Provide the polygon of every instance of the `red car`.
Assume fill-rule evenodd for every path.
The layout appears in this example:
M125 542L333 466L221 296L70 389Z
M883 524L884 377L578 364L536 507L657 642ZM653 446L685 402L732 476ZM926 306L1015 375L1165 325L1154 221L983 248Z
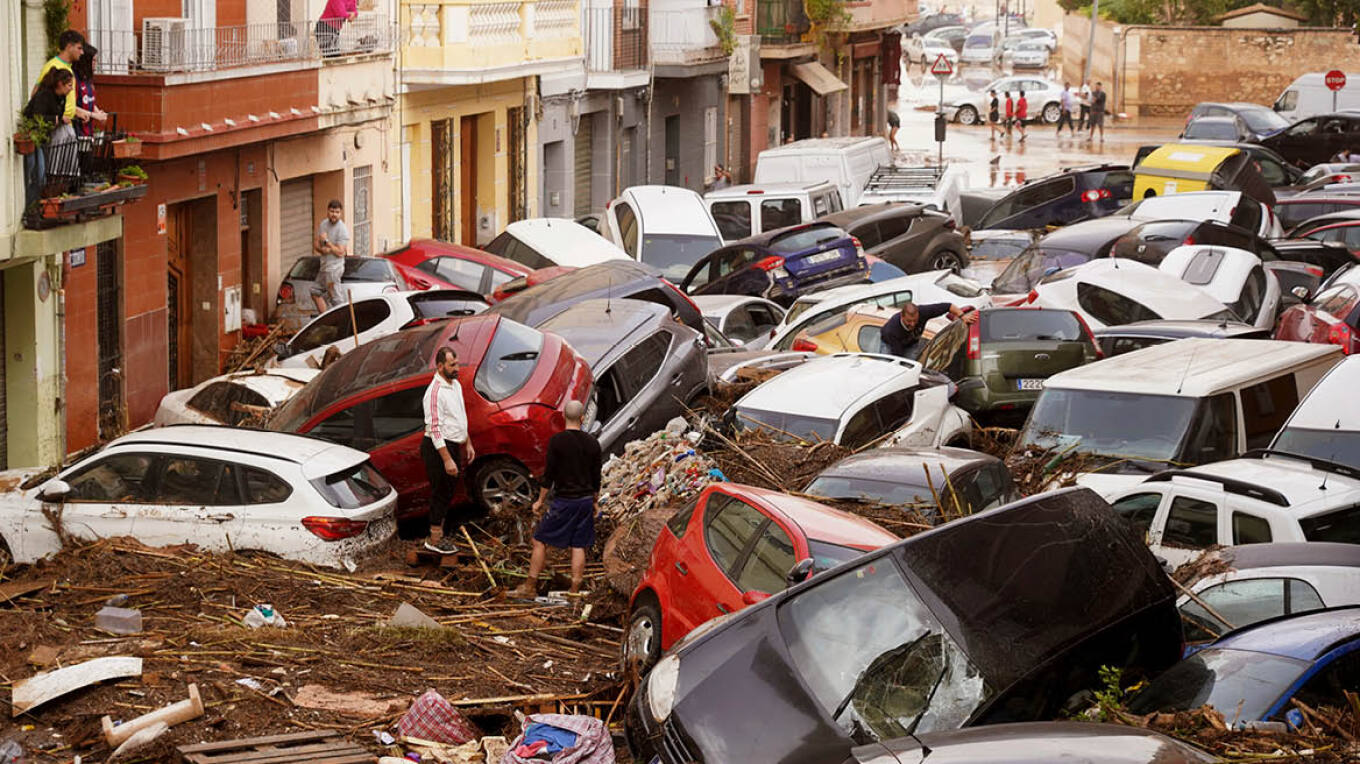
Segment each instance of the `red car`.
M405 246L382 255L400 264L415 269L447 283L452 287L489 295L501 284L530 273L531 269L517 262L473 248L431 239L414 239Z
M532 476L542 474L549 437L563 427L561 409L567 400L588 401L594 381L587 363L562 339L499 316L486 314L406 330L366 343L342 356L281 407L268 424L271 430L308 434L369 452L373 464L399 490L398 518L416 517L426 513L429 487L419 450L424 428L422 397L432 378L436 351L445 345L454 348L460 361L459 374L476 458L469 470L475 500L491 510L510 505L529 506L535 497Z
M1354 256L1360 256L1360 220L1352 222L1333 223L1312 229L1300 237L1317 241L1342 243Z
M1360 352L1360 265L1354 265L1336 273L1310 302L1294 305L1282 312L1277 322L1275 339L1339 345L1346 355Z
M533 287L576 269L571 266L552 266L533 270L528 274L503 283L494 290L487 300L492 304L502 301L515 294L528 288Z
M631 598L629 626L623 647L626 661L640 661L640 668L650 667L664 651L703 622L760 601L787 586L786 576L798 561L813 559L812 572L824 570L898 540L896 536L867 520L806 499L734 483L715 483L705 488L695 500L671 517L655 542L646 573Z

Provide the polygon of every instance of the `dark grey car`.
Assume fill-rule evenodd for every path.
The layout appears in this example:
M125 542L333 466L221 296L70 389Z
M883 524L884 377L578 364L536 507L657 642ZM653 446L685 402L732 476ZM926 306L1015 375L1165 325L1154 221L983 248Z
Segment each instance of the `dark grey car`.
M866 255L877 257L898 267L910 274L934 270L958 270L968 265L967 246L963 236L955 229L955 222L950 215L920 205L888 203L855 208L825 216L818 220L834 224L860 240Z
M572 305L537 327L563 337L589 365L596 381L590 405L595 406L596 434L605 453L618 452L629 441L642 438L662 428L671 418L685 414L685 407L707 389L708 363L705 342L697 332L673 319L668 308L646 301L591 299Z
M1031 722L992 725L969 729L921 734L855 748L846 764L920 764L929 758L929 764L1048 764L1059 761L1071 764L1194 764L1218 761L1215 757L1190 745L1150 730L1123 725L1082 722Z
M874 502L913 509L929 516L936 512L939 503L943 502L949 515L972 514L1017 500L1020 496L1004 463L995 457L976 451L956 447L924 448L874 448L845 458L822 471L802 491L807 494L823 498Z
M660 271L651 266L633 261L616 260L580 268L519 292L493 306L488 312L498 314L535 328L541 328L543 323L573 306L590 299L645 301L664 306L677 315L682 323L698 332L703 332L704 320L697 306L675 286L661 276Z

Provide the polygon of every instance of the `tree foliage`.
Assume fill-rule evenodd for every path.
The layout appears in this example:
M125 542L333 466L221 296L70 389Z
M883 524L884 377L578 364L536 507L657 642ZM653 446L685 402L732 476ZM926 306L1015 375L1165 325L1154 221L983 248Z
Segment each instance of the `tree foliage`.
M1254 4L1258 0L1102 0L1099 9L1101 18L1120 24L1207 25L1216 25L1215 17L1223 13ZM1349 26L1360 19L1360 0L1293 0L1289 7L1309 16L1309 24L1316 26ZM1091 6L1090 0L1057 0L1065 11L1089 15ZM1267 4L1282 5L1278 0L1266 0Z

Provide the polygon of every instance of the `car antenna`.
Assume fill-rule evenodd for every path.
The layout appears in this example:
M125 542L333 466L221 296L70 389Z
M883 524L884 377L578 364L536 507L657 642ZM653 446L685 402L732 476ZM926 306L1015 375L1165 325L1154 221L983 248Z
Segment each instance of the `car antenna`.
M609 316L612 312L612 273L607 275L608 283L606 295L606 308L605 312Z
M1341 420L1338 418L1334 425L1334 433L1329 440L1329 445L1334 445L1336 436L1335 431L1340 429ZM1325 470L1323 480L1318 490L1327 490L1327 482L1330 472ZM1328 458L1328 462L1334 462L1336 457L1336 450L1333 449Z
M1198 344L1191 351L1177 388L1176 393L1177 395L1181 394L1185 381L1198 349Z

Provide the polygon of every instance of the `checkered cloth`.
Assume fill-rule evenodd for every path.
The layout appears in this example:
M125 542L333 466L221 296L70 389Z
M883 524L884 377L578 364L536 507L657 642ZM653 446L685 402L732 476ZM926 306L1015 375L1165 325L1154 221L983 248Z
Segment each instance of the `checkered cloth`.
M456 745L479 739L480 733L460 713L455 707L434 689L430 689L418 698L398 723L398 730L403 736Z
M552 764L613 764L616 758L611 738L603 722L595 718L581 715L535 714L526 717L523 722L524 729L536 722L568 730L577 734L576 745L562 751L549 760ZM522 742L524 737L523 730L502 757L499 764L542 764L543 759L527 759L515 756L514 751Z

